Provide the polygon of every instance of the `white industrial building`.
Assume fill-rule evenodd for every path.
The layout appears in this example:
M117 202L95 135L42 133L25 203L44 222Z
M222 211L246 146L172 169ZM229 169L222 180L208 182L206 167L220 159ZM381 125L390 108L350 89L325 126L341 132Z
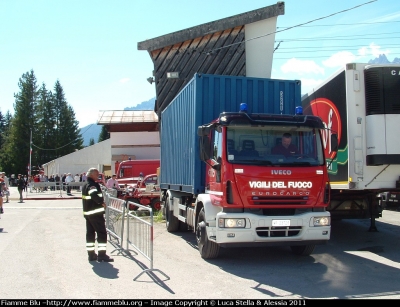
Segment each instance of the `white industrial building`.
M87 171L90 167L96 167L102 172L110 168L111 160L110 139L106 140L84 148L80 150L61 157L51 161L42 165L44 170L44 173L48 176L58 174L70 173L74 175L76 174L80 174Z
M99 111L98 125L105 125L107 130L110 134L110 138L99 143L84 148L80 150L56 159L47 163L43 164L44 172L47 176L67 173L76 174L80 174L87 171L91 167L95 167L101 172L108 176L115 173L115 162L126 160L160 159L160 144L158 128L158 116L152 111Z

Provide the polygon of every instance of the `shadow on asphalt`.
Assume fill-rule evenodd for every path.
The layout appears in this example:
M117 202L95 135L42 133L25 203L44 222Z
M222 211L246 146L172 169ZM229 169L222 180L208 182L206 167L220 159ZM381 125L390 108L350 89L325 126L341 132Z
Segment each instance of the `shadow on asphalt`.
M119 245L119 240L114 239L108 241L115 249L111 253L118 251L117 255L121 255L135 262L142 271L134 277L133 281L140 282L148 283L152 282L156 284L172 294L176 294L173 290L165 284L165 280L166 281L170 279L165 273L157 269L147 267L147 265L136 258L134 258L140 254L134 250L130 249L128 250L121 248L120 243ZM165 279L160 279L156 274L157 271ZM144 280L146 274L151 280Z
M369 218L364 220L348 220L336 221L332 223L331 239L324 245L317 245L313 253L309 256L300 256L293 254L288 246L243 248L221 248L219 257L215 259L203 260L237 277L257 281L257 286L253 288L263 294L278 298L296 295L303 298L367 298L372 296L399 295L400 261L400 226L386 223L375 220L377 231L369 231L370 223ZM179 236L193 248L197 249L196 236L190 231L171 233L171 235Z

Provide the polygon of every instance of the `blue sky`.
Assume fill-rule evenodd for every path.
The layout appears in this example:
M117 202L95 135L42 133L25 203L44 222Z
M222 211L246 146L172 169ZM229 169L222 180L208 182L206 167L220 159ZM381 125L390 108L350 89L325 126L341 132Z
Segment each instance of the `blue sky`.
M47 90L53 90L55 82L59 80L64 89L67 101L73 108L81 127L97 122L98 110L121 110L126 107L131 107L155 97L155 88L145 80L152 75L153 65L147 51L137 50L137 43L145 40L274 4L278 1L254 0L204 0L200 1L182 0L96 0L0 0L0 107L3 114L8 110L14 114L14 93L19 92L18 82L23 73L34 70L39 86L45 82ZM279 45L274 57L271 77L278 79L301 79L303 95L320 82L325 80L347 62L367 62L380 54L386 54L390 61L400 56L400 0L338 0L334 1L320 0L285 0L285 15L278 16L277 23L278 31L330 15L334 15L305 25L277 33L275 39Z

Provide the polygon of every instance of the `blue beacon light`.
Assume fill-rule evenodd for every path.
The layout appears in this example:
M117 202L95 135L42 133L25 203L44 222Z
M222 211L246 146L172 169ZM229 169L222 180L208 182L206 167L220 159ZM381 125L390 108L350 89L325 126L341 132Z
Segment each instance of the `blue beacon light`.
M248 107L246 103L241 103L240 106L240 112L246 112L247 114L248 110Z
M295 109L295 115L303 115L303 108L301 106L297 106Z

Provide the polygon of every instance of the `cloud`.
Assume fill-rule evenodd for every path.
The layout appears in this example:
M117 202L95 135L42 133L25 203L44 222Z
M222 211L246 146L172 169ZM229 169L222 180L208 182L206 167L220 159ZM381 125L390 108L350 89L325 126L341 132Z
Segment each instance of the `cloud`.
M367 21L370 22L389 22L387 21L397 20L400 16L400 12L395 12L393 13L369 20Z
M359 48L356 55L351 52L347 51L341 51L334 54L325 61L322 61L322 63L325 67L334 68L341 67L347 63L364 61L368 61L371 57L375 58L382 54L386 55L390 54L390 49L382 50L381 46L374 44L376 43L372 43L368 45L370 46L366 46Z
M122 78L124 79L120 79L119 82L122 83L126 83L130 81L130 78Z
M319 86L324 80L320 79L306 78L301 78L301 82L302 94L308 93Z
M330 58L325 61L322 61L322 64L327 67L332 68L341 67L347 63L350 63L355 61L360 57L358 57L351 52L346 51L342 51L332 55Z
M284 63L281 67L281 71L286 74L287 73L296 73L300 75L309 74L319 74L324 75L324 69L311 60L299 60L295 58L293 58Z
M384 54L387 56L388 55L391 53L389 49L383 50L382 51L381 46L374 44L376 43L372 43L367 47L363 47L358 50L358 54L362 56L366 56L371 55L374 57L379 57L379 55Z

